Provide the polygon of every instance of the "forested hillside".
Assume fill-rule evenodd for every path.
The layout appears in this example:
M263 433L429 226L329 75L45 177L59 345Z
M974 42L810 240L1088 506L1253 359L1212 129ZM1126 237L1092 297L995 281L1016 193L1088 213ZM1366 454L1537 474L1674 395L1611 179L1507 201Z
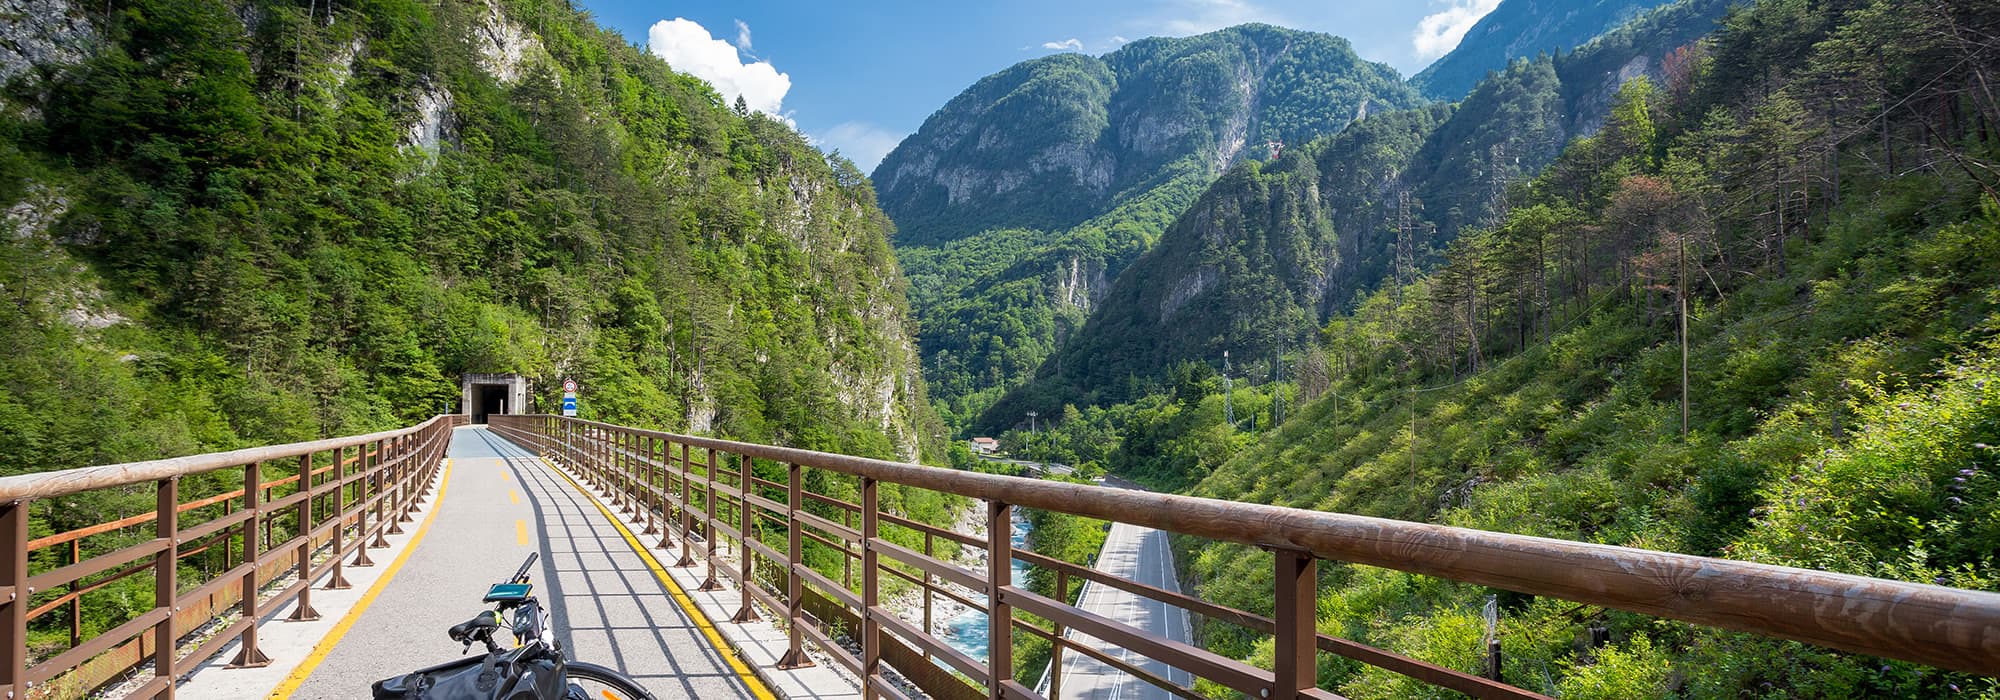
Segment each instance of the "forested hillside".
M1456 237L1429 272L1379 290L1320 329L1318 341L1290 361L1301 370L1288 386L1312 401L1273 432L1250 439L1215 425L1216 385L1196 383L1170 402L1133 408L1123 439L1210 435L1224 461L1156 459L1149 475L1197 494L1723 557L2000 591L2000 482L1993 479L2000 439L2000 274L1999 107L1989 86L2000 69L2000 9L1989 3L1765 0L1735 14L1663 82L1628 84L1602 132L1572 144L1541 176L1511 186L1499 216ZM1506 679L1563 698L1998 697L2000 682L1499 591ZM1336 565L1322 575L1321 629L1471 672L1480 669L1485 589L1362 567ZM1190 577L1206 599L1269 612L1268 554L1186 541ZM1393 674L1326 660L1321 681L1349 698L1425 698L1429 692ZM1268 664L1271 644L1216 625L1206 643ZM1585 626L1609 627L1611 645L1584 652L1577 642ZM1235 410L1263 410L1268 391L1239 391ZM1158 413L1206 416L1177 423L1147 418Z
M898 254L910 277L926 373L940 402L958 421L974 415L1006 389L1026 379L1095 306L1124 267L1145 250L1224 168L1241 160L1267 157L1275 141L1302 143L1367 114L1411 106L1420 101L1390 68L1356 58L1345 39L1261 25L1245 25L1195 37L1141 39L1101 58L1067 53L1029 61L982 80L948 103L884 160L875 173L884 208L898 224Z
M1571 53L1520 60L1482 82L1458 105L1376 113L1335 134L1289 149L1276 164L1244 163L1208 188L1152 249L1120 275L1088 321L1040 368L1033 382L1006 395L974 424L982 432L1004 431L1028 410L1055 416L1066 403L1081 406L1115 404L1162 391L1175 364L1192 361L1220 368L1222 353L1229 350L1251 378L1276 376L1278 356L1303 348L1333 312L1346 310L1388 278L1407 282L1466 228L1491 224L1505 211L1507 188L1537 174L1570 139L1599 129L1621 82L1685 69L1684 47L1713 28L1729 0L1683 0L1655 11Z
M1518 59L1570 51L1670 0L1508 0L1499 3L1467 30L1460 42L1444 55L1409 79L1412 86L1433 100L1458 101L1491 72L1498 71Z
M545 411L565 376L582 382L584 417L911 460L938 431L919 378L901 277L869 182L847 160L828 160L783 122L724 104L713 89L633 47L567 4L540 0L309 3L152 0L90 4L32 0L10 4L0 59L0 201L8 219L0 262L0 475L365 432L456 409L460 372L519 372L531 376Z

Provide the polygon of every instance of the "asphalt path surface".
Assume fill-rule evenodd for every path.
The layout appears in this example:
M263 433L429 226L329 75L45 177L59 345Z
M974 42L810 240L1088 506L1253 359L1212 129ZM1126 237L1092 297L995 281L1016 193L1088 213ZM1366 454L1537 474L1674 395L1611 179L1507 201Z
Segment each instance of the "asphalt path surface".
M1179 591L1166 532L1123 523L1113 523L1095 568L1106 573L1170 591ZM1161 637L1183 642L1191 642L1190 620L1187 611L1149 598L1094 583L1085 585L1078 607ZM1177 697L1167 691L1088 656L1072 651L1064 653L1059 700L1082 698L1093 700L1162 700ZM1192 683L1190 674L1118 646L1072 631L1066 637L1178 685L1186 686Z
M392 581L292 698L367 698L372 682L460 657L460 646L447 638L446 629L479 613L486 588L512 575L531 551L542 554L533 573L536 594L550 609L556 638L564 641L569 657L623 670L661 698L751 698L750 692L631 547L585 495L533 455L483 428L459 428L452 441L450 482L429 533Z

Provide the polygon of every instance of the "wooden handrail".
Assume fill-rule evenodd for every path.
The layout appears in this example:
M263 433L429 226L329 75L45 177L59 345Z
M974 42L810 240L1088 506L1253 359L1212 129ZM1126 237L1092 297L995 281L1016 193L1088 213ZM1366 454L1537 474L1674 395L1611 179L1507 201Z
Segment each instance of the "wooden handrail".
M1066 513L1279 551L1279 572L1285 575L1285 552L1304 556L1293 563L1290 577L1300 578L1299 567L1320 559L1363 564L1902 660L1953 670L2000 676L2000 594L1756 563L1352 515L953 470L844 455L631 428L573 418L529 416L496 421L495 427L590 472L619 473L620 464L644 464L648 458L621 453L617 440L651 440L781 464L793 464L860 477L863 484L897 484L1004 504ZM1295 654L1280 669L1295 678L1275 678L1276 696L1311 695L1293 685L1312 670L1297 660L1300 647L1326 646L1312 631L1287 629L1311 623L1285 619L1284 610L1310 618L1310 576L1280 596L1293 596L1275 622L1283 653ZM785 515L779 503L718 489L740 508ZM863 552L943 563L868 536ZM758 518L715 519L725 536L751 537L725 531ZM1368 657L1376 651L1362 648L1353 656Z
M315 619L310 600L314 582L324 579L329 587L347 587L342 572L347 551L355 554L353 565L367 565L367 549L386 545L382 535L400 532L398 522L413 510L433 484L459 416L439 416L407 428L362 435L183 457L0 478L0 592L0 698L39 695L44 682L65 677L64 684L89 690L129 670L109 664L79 665L116 648L136 658L143 638L153 646L154 679L144 688L169 689L173 679L228 641L240 649L231 666L260 666L271 662L258 647L259 609L296 602L291 619ZM93 490L152 485L156 504L145 513L28 540L29 510L38 502ZM150 571L155 584L153 606L110 630L87 638L81 635L81 598L111 583ZM69 607L70 646L60 654L31 665L25 631L30 620L60 607ZM240 468L241 488L187 502L180 501L182 477ZM151 523L152 537L84 559L80 544L85 538ZM207 576L189 591L181 577L182 559L208 550L221 541L225 571ZM179 636L232 612L240 618L189 658L179 658ZM184 528L180 514L240 500L240 509ZM66 544L69 555L36 574L29 566L31 551ZM294 569L300 580L275 593L260 592L285 569ZM293 523L297 531L285 542L271 545L273 520ZM290 476L266 481L265 468L295 462ZM266 501L274 487L297 484L292 495ZM332 549L332 560L315 569L311 560L321 549ZM331 457L329 466L314 466L322 452ZM331 470L333 478L315 478Z
M441 421L450 423L454 416L440 415L417 425L401 429L368 434L173 458L0 477L0 501L42 499L93 490L147 483L252 463L271 461L377 442L415 434Z

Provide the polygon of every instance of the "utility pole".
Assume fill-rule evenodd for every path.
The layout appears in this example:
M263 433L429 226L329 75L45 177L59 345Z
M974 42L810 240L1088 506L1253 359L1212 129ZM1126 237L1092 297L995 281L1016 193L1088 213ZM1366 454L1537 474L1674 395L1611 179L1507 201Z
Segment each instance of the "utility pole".
M1283 422L1283 396L1282 375L1283 364L1282 351L1274 357L1273 366L1274 380L1272 384L1274 418L1272 422L1273 429Z
M1026 414L1030 420L1030 434L1026 446L1026 451L1031 461L1035 461L1034 456L1033 444L1036 431L1035 420L1038 414L1037 411L1026 411Z
M1223 375L1225 406L1225 421L1232 432L1235 426L1233 418L1233 407L1231 393L1232 386L1229 374L1230 368L1228 350L1223 353L1224 364Z

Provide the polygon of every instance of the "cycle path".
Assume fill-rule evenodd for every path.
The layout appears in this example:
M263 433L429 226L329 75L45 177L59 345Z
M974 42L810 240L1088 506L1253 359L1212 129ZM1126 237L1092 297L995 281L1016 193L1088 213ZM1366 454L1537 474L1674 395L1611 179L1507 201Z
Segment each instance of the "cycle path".
M482 428L460 428L453 438L448 489L429 532L397 575L289 697L305 700L367 697L372 682L461 656L459 645L448 640L444 630L477 614L487 587L511 575L531 551L542 554L533 570L537 593L552 612L552 627L573 658L623 670L661 698L754 698L752 690L677 603L642 559L585 494L530 453Z

